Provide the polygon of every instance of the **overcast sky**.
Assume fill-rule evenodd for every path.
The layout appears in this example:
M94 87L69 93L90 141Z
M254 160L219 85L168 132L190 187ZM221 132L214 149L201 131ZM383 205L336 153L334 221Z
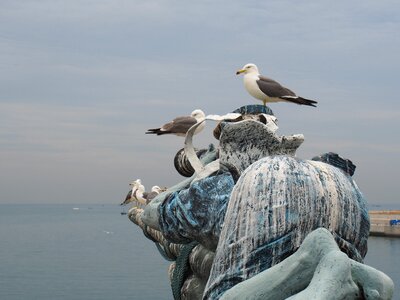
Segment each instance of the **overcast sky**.
M280 103L270 105L279 121L279 134L304 133L305 141L298 151L298 156L307 159L322 153L332 151L352 160L357 166L355 180L370 203L399 203L398 189L400 146L400 109L398 92L400 67L400 1L139 1L125 0L13 1L1 0L0 8L0 203L119 203L127 193L129 181L140 177L148 189L153 185L169 186L183 180L173 168L173 156L183 145L183 138L145 135L145 129L156 127L177 116L188 114L199 107L209 114L224 114L246 104L259 103L248 95L241 79L234 72L248 62L256 63L263 74L277 80L302 96L319 101L317 108ZM199 147L218 142L210 135L214 124L209 123L206 130L194 141Z

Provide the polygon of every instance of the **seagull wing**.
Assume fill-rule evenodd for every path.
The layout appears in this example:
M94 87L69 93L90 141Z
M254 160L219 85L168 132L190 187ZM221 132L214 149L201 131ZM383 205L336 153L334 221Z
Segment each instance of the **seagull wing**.
M190 116L186 116L188 117L179 117L174 119L173 121L166 124L161 127L159 135L160 134L170 133L175 134L186 134L186 133L190 127L197 123L196 119Z
M132 190L130 190L127 195L124 201L119 205L122 205L120 206L125 205L129 203L132 202Z
M275 98L279 98L283 100L301 105L304 105L316 107L317 101L307 99L297 96L294 92L275 81L267 77L259 76L260 79L256 81L258 86L263 93L270 97Z
M259 76L259 80L256 81L258 86L262 92L268 96L269 97L276 98L274 97L281 98L279 97L289 96L296 97L295 93L289 89L282 86L282 85L275 81L267 77L261 76Z
M150 193L143 194L143 199L144 197L147 201L147 203L148 203L158 195L159 193L152 191L154 192L148 192Z

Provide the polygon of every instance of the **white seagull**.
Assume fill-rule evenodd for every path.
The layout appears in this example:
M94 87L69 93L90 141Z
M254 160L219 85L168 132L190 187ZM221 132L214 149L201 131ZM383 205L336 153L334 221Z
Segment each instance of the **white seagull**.
M203 111L199 109L197 109L192 112L190 116L184 116L178 117L174 119L170 122L165 124L161 127L147 130L146 134L155 134L159 135L168 134L173 134L179 136L185 136L187 131L195 124L204 120L205 119L205 115ZM205 127L205 122L201 123L195 131L195 134L201 131Z
M147 201L146 200L143 196L143 195L145 192L145 187L141 184L141 180L139 179L138 179L129 184L133 187L132 188L128 193L125 199L120 205L125 205L131 202L136 201L142 204L146 204Z
M260 74L256 65L251 63L247 64L241 69L236 72L237 75L244 73L244 84L247 91L254 97L262 101L265 107L267 102L290 102L295 103L300 105L304 105L316 107L316 101L307 99L297 96L294 92L275 81Z

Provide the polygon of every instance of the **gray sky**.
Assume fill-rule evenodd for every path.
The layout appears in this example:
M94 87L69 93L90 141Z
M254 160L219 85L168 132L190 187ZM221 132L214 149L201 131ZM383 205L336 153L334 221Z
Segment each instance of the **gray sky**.
M298 152L298 157L309 158L322 153L332 151L350 159L358 166L354 178L370 203L399 203L397 185L400 149L400 107L397 93L400 67L400 1L119 1L77 1L13 1L1 0L0 8L0 203L119 203L126 195L130 180L140 178L148 188L155 184L168 186L183 180L173 169L173 157L183 144L183 138L144 135L145 129L159 126L176 116L188 114L197 107L209 114L224 114L246 104L259 103L248 95L235 71L248 62L256 63L264 75L274 78L304 97L319 100L318 109L283 103L269 105L279 120L279 134L303 133L306 140ZM211 135L212 123L195 141L199 147L218 142Z

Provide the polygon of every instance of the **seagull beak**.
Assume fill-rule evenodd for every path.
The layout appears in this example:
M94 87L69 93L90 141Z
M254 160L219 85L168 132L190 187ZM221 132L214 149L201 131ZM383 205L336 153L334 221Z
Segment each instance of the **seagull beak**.
M240 69L242 70L238 70L236 73L236 75L238 75L245 72L247 70L244 69Z

